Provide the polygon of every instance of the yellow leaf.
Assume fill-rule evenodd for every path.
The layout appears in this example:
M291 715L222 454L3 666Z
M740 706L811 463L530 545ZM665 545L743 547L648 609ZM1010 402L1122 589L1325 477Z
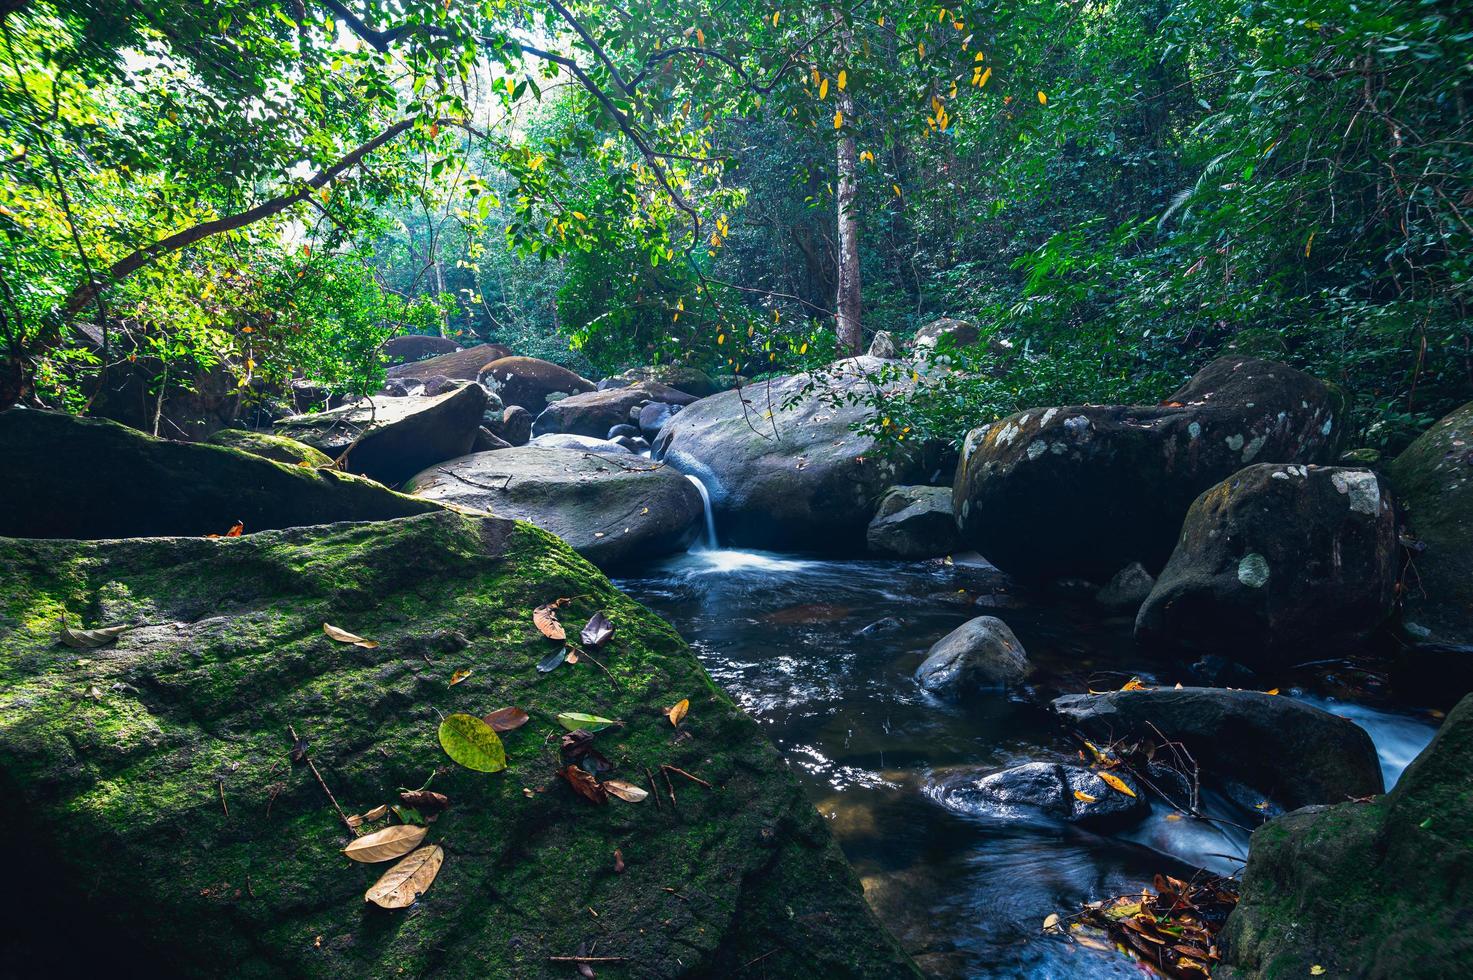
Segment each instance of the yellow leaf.
M1113 789L1128 796L1135 797L1136 793L1120 778L1110 773L1104 772L1100 772L1096 774L1101 780L1105 782Z
M1274 688L1265 692L1266 694L1271 695L1278 695L1280 692L1278 688Z
M472 674L474 668L466 668L454 671L448 685L454 686L462 682Z
M1051 913L1044 921L1042 929L1046 932L1053 932L1059 930L1060 916L1056 913Z
M842 111L836 111L833 118L834 128L837 130L843 127L843 116Z
M924 42L920 42L917 46L918 55L918 59L924 58L925 54L925 46Z
M820 100L826 99L829 83L827 77L821 80L819 87L819 96Z
M1080 790L1075 790L1073 795L1075 799L1088 803L1096 802L1098 798Z
M1315 976L1325 975L1326 969L1322 965L1316 964L1311 966L1309 971L1310 975Z
M984 87L992 74L992 70L989 66L981 75L978 87Z
M1147 686L1143 684L1139 677L1131 677L1121 689L1123 691L1127 691L1148 690Z
M774 11L771 20L772 24L774 27L778 25L780 15L780 11Z
M323 632L333 640L343 643L350 643L364 648L371 649L377 648L379 644L375 641L369 640L324 622L322 626Z
M365 900L387 909L405 908L413 904L433 883L443 862L444 850L437 845L432 845L415 851L387 871L365 894Z
M800 355L805 354L808 348L808 344L806 342L801 345L799 352Z
M896 184L892 184L892 188L896 196L900 197L902 194L900 187Z
M696 28L695 35L699 44L704 46L705 42L704 32L700 28Z
M775 309L772 311L773 315L773 321L776 325L780 320L780 314L779 310ZM750 337L750 330L749 335Z
M666 713L672 725L677 727L687 714L689 707L689 699L683 699L670 708Z
M1041 90L1037 92L1037 97L1040 104L1046 105L1048 100L1047 95Z
M398 824L357 839L344 849L343 853L355 862L373 863L395 859L414 850L427 834L429 828L406 824Z
M631 803L639 803L648 797L648 791L632 783L617 779L609 779L601 784L605 790L624 801Z
M720 345L724 344L724 334L718 334L717 342L719 346Z
M1307 259L1310 255L1313 241L1316 233L1312 231L1306 242L1304 250L1304 255Z
M587 219L586 215L581 212L575 210L571 212L574 217L581 221L586 221Z
M847 83L847 71L842 70L838 73L837 80L837 86L840 91L845 90Z

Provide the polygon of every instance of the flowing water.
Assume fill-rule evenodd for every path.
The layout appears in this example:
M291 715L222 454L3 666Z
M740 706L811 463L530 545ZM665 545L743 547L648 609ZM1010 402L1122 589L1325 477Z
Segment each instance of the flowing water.
M1104 619L1086 595L1024 595L986 564L822 560L752 551L706 549L679 556L618 582L623 589L668 619L694 647L711 675L760 723L788 760L858 872L872 907L928 973L948 977L1138 977L1140 969L1124 957L1040 934L1040 924L1052 911L1073 912L1084 902L1138 891L1157 873L1188 874L1197 866L1230 873L1247 851L1247 830L1264 816L1207 786L1203 807L1229 824L1179 818L1158 804L1144 823L1108 836L1052 821L948 806L947 782L1028 761L1073 758L1077 747L1036 700L1000 692L956 704L935 700L910 678L930 644L974 615L997 614L1014 629L1036 667L1032 683L1038 695L1118 687L1135 674L1154 684L1193 683L1177 665L1156 661L1133 644L1128 619ZM1303 696L1366 727L1377 744L1389 784L1432 736L1434 723L1424 714L1330 698L1344 687L1289 688L1284 696Z

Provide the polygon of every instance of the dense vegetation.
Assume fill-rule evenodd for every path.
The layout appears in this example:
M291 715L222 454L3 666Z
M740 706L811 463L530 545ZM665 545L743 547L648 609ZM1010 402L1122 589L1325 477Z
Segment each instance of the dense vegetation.
M670 358L748 376L830 361L846 280L858 287L863 340L882 328L903 335L940 314L975 321L985 341L950 356L973 366L886 410L894 428L955 439L966 425L1028 403L1157 398L1226 346L1287 359L1341 384L1352 394L1363 442L1394 449L1473 390L1473 330L1468 317L1472 204L1473 17L1458 3L1159 0L1137 4L1028 0L1018 5L658 1L637 5L401 0L125 0L0 0L0 338L4 402L32 398L81 410L119 373L138 372L153 392L223 367L249 393L301 376L338 392L370 392L380 383L379 342L400 331L487 338L592 374ZM843 235L858 235L858 265L840 260Z

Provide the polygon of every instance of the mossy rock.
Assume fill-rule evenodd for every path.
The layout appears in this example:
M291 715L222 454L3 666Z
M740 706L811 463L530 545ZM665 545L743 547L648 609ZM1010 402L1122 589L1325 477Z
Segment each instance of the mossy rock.
M372 977L569 977L570 965L548 960L589 950L626 960L597 965L603 978L715 975L761 957L766 976L915 976L913 967L866 908L856 878L778 755L753 723L714 685L679 637L551 535L523 523L444 512L399 520L293 529L218 541L184 538L86 542L0 539L0 779L28 901L7 924L39 961L94 956L112 969L163 963L181 975ZM363 894L389 866L351 863L339 851L353 839L307 767L292 764L290 726L310 741L310 758L346 812L361 813L427 781L452 800L427 837L447 853L437 880L412 910L390 912L365 904ZM676 801L591 805L554 774L561 711L585 711L624 722L596 736L619 776L644 785L647 771L671 763L712 783L709 789L672 775ZM510 768L490 775L455 766L436 741L442 715L521 706L532 721L504 737ZM573 598L561 615L571 630L602 609L618 630L598 655L608 674L587 660L542 674L535 667L554 647L532 627L531 609L560 596ZM133 625L112 646L80 651L56 643L62 619L72 626ZM375 650L335 642L322 633L326 621L379 642ZM662 712L685 697L691 709L678 733ZM614 872L616 847L628 869Z
M290 465L306 464L311 467L333 466L332 458L312 447L298 441L281 436L241 429L224 429L211 436L206 442L214 445L241 450L263 458Z
M615 378L633 384L648 382L660 383L698 398L707 397L727 389L698 368L669 364L630 368Z

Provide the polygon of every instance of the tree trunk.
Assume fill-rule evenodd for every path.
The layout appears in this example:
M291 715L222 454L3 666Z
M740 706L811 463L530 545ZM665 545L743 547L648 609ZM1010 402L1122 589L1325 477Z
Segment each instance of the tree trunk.
M837 164L838 286L835 306L838 347L842 355L858 355L861 351L859 240L857 212L857 147L854 135L846 134L838 141ZM852 101L846 93L840 92L838 99L839 109L848 125L852 115Z

